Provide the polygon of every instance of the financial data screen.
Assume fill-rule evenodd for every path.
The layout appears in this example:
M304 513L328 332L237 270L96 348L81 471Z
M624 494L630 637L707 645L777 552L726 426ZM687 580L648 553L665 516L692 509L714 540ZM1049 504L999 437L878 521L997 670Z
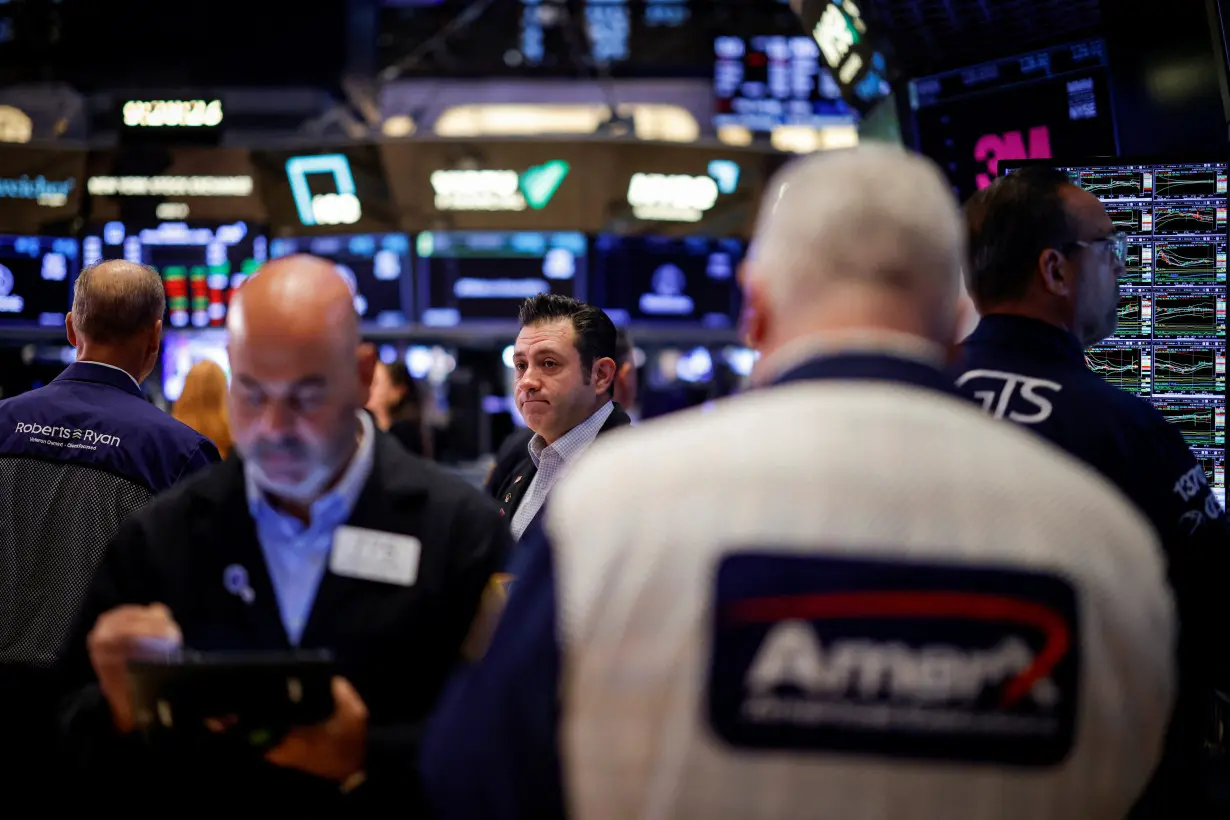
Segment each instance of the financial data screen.
M147 228L130 227L121 222L108 222L89 231L82 244L83 261L87 265L105 259L123 259L148 265L160 272L166 289L168 326L175 329L224 327L231 293L267 259L267 240L247 222L221 223L162 222Z
M412 296L410 250L410 238L405 234L396 233L271 239L269 248L271 259L298 253L310 254L333 261L354 294L355 307L362 323L370 327L393 328L408 325L411 320L410 300Z
M587 239L582 233L560 232L457 231L420 233L416 239L416 272L418 305L422 324L431 327L448 327L477 322L516 322L519 307L524 299L546 291L585 300L586 296Z
M0 235L0 327L54 327L63 328L72 300L72 285L80 268L77 240L69 238Z
M1184 433L1224 505L1225 487L1227 328L1227 162L1176 164L1122 164L1063 168L1079 186L1100 197L1118 230L1128 235L1127 272L1120 284L1118 327L1113 337L1086 352L1088 365L1110 382L1151 402Z
M168 331L164 336L161 353L162 363L162 390L164 398L170 402L178 401L191 368L199 362L205 360L212 361L221 367L229 380L231 375L226 344L226 331L221 329L198 331Z
M716 99L715 126L742 126L754 131L770 131L781 125L815 125L838 118L850 118L852 114L842 100L841 91L826 65L821 61L819 48L815 40L808 36L758 36L750 38L723 36L715 39L714 94Z
M595 241L590 290L593 303L604 308L616 324L692 325L727 330L737 325L740 304L736 273L745 251L744 242L734 239L647 237L623 237L602 234Z

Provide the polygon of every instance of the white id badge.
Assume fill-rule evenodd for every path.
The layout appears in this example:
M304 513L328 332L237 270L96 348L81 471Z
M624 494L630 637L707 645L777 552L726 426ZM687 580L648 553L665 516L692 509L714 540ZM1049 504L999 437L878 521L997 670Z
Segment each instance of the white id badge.
M412 536L346 526L342 526L335 531L330 558L330 569L334 574L358 579L410 587L416 582L421 552L421 541Z

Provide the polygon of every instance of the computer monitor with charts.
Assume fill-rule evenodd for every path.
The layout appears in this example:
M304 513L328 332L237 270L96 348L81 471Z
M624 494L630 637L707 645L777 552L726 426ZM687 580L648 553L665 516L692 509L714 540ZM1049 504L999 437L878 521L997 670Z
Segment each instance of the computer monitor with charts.
M1118 230L1127 235L1127 271L1120 283L1119 323L1114 335L1085 353L1089 367L1114 384L1154 404L1181 431L1203 466L1216 495L1225 504L1227 317L1227 239L1228 165L1225 159L1210 158L1201 162L1106 160L1077 163L1054 162L1076 184L1100 198ZM1005 163L1000 166L1008 174L1025 163Z

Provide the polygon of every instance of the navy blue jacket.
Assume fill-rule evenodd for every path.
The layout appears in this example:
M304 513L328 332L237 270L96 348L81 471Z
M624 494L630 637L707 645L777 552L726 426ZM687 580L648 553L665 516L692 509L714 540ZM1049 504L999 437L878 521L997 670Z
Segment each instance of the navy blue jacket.
M0 496L9 502L0 507L0 555L7 556L0 579L0 663L27 664L42 668L53 665L72 616L106 546L127 515L189 473L219 459L218 451L208 440L147 402L134 380L124 371L103 364L73 363L50 385L0 402Z
M10 781L32 784L55 768L49 760L54 732L52 722L59 689L55 668L74 615L109 542L129 514L191 472L220 459L214 444L149 403L128 373L106 365L77 362L46 387L0 401L0 699L21 705L6 731L11 747L24 750Z
M1223 681L1230 662L1230 629L1225 625L1224 588L1230 580L1230 523L1210 487L1204 470L1177 429L1151 404L1111 385L1088 368L1081 344L1074 336L1055 326L1023 316L987 315L963 345L963 359L954 373L959 390L982 404L987 412L1030 428L1101 472L1119 487L1155 526L1166 553L1181 620L1180 663L1184 684L1172 731L1172 750L1162 769L1198 751L1206 722L1202 711L1203 693L1216 681Z

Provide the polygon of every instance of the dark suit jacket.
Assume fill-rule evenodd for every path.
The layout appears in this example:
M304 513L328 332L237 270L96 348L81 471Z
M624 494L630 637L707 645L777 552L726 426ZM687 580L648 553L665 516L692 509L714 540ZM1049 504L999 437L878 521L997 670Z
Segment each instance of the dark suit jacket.
M396 807L400 816L417 817L418 788L415 776L418 732L459 658L458 650L470 628L488 579L502 567L507 531L492 502L459 479L409 454L385 434L378 434L371 475L348 522L351 526L415 536L422 544L417 580L409 588L339 576L326 569L299 647L331 649L370 711L365 784L343 799L336 785L210 748L153 756L138 738L118 736L88 664L84 639L99 614L123 604L166 603L183 631L185 647L197 650L290 650L246 498L241 461L236 458L201 473L158 498L127 521L111 545L96 578L72 645L70 662L84 684L67 702L62 719L70 761L103 788L123 788L123 802L166 799L199 809L215 800L232 811L236 805L300 806L317 812L339 801L365 814L368 806ZM247 569L254 597L249 604L223 587L223 569L235 563Z
M514 459L510 458L498 461L487 483L488 490L500 506L500 515L511 521L513 515L524 496L535 474L537 469L526 448L522 448L520 458ZM631 419L616 402L612 412L597 434L602 435L610 431L631 424ZM522 436L528 446L529 438Z

